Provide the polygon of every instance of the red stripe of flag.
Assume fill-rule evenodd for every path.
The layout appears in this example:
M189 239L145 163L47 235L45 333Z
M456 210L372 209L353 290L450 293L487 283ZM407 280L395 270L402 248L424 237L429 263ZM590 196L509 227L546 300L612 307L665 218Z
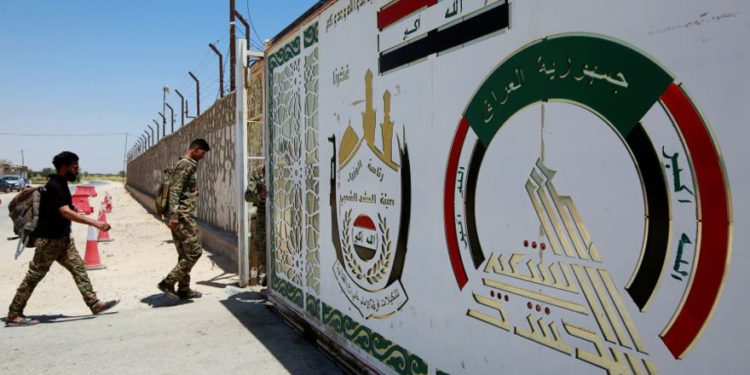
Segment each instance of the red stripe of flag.
M444 196L444 220L446 239L448 249L449 257L456 280L460 290L464 287L468 281L468 277L462 262L455 225L455 187L457 170L463 144L470 128L468 121L463 117L458 128L450 151L447 170L445 179Z
M418 10L424 7L429 7L436 4L438 0L397 0L382 8L378 13L377 18L377 25L379 30L382 30L392 24L404 18Z
M703 329L706 325L717 303L722 284L726 274L731 250L729 242L731 221L728 191L721 164L720 156L706 125L690 100L679 86L672 84L660 98L673 117L684 137L695 171L698 188L696 192L700 203L701 219L699 248L695 273L684 304L670 329L662 335L662 339L675 358L681 358L697 339Z

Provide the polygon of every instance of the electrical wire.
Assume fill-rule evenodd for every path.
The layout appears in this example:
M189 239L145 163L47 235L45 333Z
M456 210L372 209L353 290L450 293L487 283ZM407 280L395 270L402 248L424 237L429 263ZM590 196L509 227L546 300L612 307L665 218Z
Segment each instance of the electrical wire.
M252 31L256 36L261 45L263 45L263 39L258 35L257 30L256 30L252 21L251 12L250 14L249 0L246 0L246 4L247 12L248 22Z

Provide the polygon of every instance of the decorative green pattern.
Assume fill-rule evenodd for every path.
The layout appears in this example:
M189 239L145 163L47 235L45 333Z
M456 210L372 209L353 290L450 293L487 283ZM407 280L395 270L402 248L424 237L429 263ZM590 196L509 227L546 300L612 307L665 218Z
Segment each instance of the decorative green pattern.
M307 313L317 321L320 321L321 317L320 316L321 310L320 306L321 302L311 294L306 294L306 309Z
M319 70L318 47L315 47L304 59L305 96L304 105L304 174L304 233L305 237L304 242L306 253L306 292L320 296L320 229L319 225L320 207L320 170L318 137L319 129Z
M307 28L306 28L303 34L304 40L304 47L307 48L311 46L319 41L318 35L318 22L316 22Z
M300 37L298 36L291 41L283 47L269 57L269 72L273 72L275 68L282 65L291 59L297 56L301 53L301 48Z
M323 312L323 324L327 327L332 329L395 371L400 374L427 374L428 370L428 366L423 359L391 341L386 339L381 335L358 323L348 316L322 302Z
M303 309L303 294L302 290L291 283L277 276L278 275L273 275L272 280L272 289L288 300L292 302L300 308Z

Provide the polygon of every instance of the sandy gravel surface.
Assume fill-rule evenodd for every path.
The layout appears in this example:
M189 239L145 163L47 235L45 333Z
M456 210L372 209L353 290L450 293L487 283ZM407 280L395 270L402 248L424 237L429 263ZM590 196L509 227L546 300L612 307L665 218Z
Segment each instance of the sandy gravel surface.
M121 184L111 183L96 187L98 196L90 198L90 203L95 209L93 216L97 216L106 191L113 196L113 208L106 220L113 226L110 235L113 241L98 243L101 259L107 269L90 271L89 275L100 299L120 298L121 302L119 310L124 310L142 307L141 299L157 292L156 285L176 263L176 254L169 229L155 217L147 212L131 198ZM56 263L36 290L26 310L27 315L43 314L52 312L60 314L85 314L88 310L68 272ZM0 308L5 309L28 268L28 262L33 258L33 249L26 249L18 260L12 260L16 243L4 239L13 234L7 214L7 205L15 194L1 194L0 198L3 202L0 208L1 218L7 225L8 231L3 230L0 245L0 257L7 258L0 263ZM192 273L194 282L207 279L222 271L213 263L208 253L204 253ZM77 248L83 257L86 246L88 227L73 223L73 234ZM199 286L197 288L209 295L217 291ZM4 224L0 229L6 229Z
M98 210L106 191L113 196L113 209L106 219L112 226L110 233L113 242L98 243L101 258L107 269L88 272L100 299L121 298L121 303L110 313L95 317L91 316L68 272L56 263L35 291L25 311L26 315L40 319L42 323L33 327L7 328L0 326L0 374L22 374L33 373L56 374L87 373L103 370L118 374L186 374L214 372L229 373L339 373L338 368L311 345L305 341L270 310L257 289L236 288L237 277L226 259L214 257L206 251L192 272L193 287L203 292L205 297L194 301L175 305L164 298L156 285L176 263L176 254L169 229L130 197L121 183L97 184L98 197L89 199ZM0 194L0 312L0 316L6 316L8 306L32 259L34 249L27 249L17 261L13 259L16 242L4 240L13 233L6 206L15 194ZM77 247L83 258L86 246L87 227L73 223L73 233Z

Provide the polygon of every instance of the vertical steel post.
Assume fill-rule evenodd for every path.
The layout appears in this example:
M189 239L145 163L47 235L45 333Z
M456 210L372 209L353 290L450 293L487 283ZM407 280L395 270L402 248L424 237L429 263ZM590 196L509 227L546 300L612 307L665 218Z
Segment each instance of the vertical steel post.
M223 82L224 84L223 75L223 56L221 53L213 43L209 43L209 46L215 53L219 58L219 96L223 98L224 91L223 90Z
M171 118L171 132L170 134L174 133L174 119L175 121L174 114L174 110L170 104L169 103L165 103L166 107L170 110Z
M160 124L154 119L152 119L156 127L156 138L152 138L152 145L159 141L160 137L159 134L159 130ZM153 137L153 134L152 135Z
M191 72L188 72L191 77L196 83L196 108L197 112L196 117L200 115L201 111L200 110L200 82L196 76Z
M181 112L180 110L181 116L181 127L184 126L185 117L186 113L185 100L184 96L178 91L180 90L175 90L176 94L181 98Z

